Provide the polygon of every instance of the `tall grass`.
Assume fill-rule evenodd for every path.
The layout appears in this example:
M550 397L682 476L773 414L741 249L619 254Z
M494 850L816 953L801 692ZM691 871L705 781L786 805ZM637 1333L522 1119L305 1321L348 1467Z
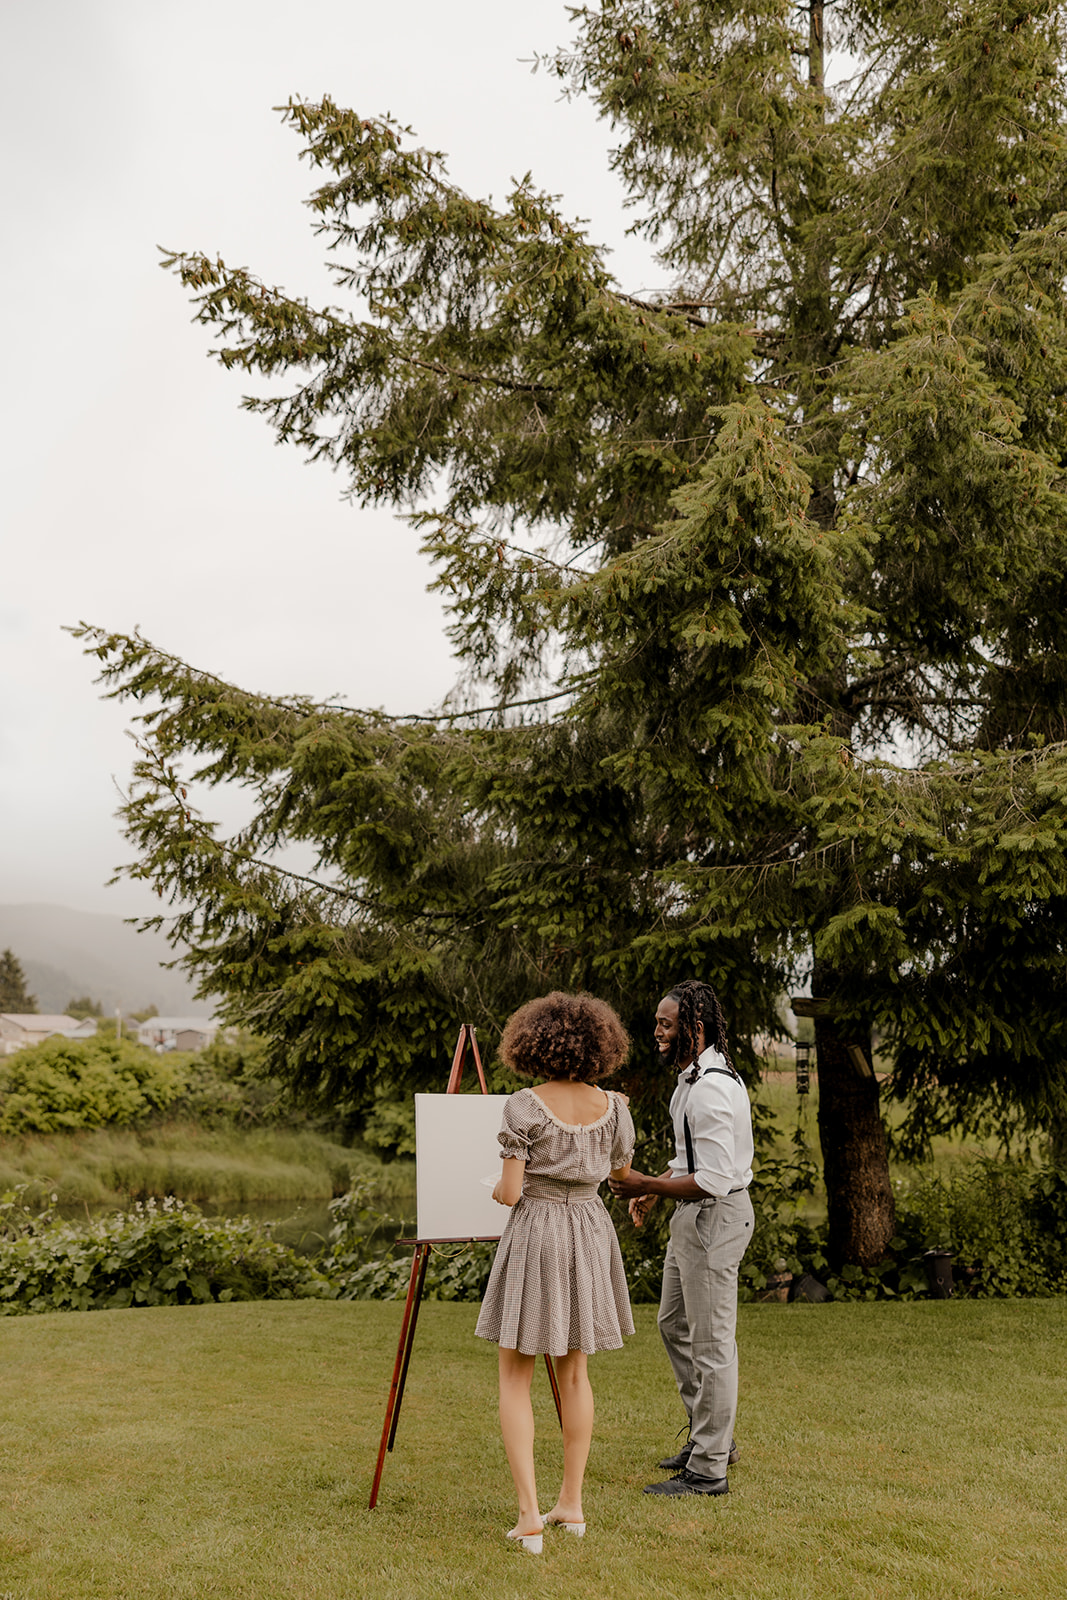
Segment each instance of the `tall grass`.
M367 1180L385 1205L408 1198L414 1183L411 1162L384 1163L365 1150L345 1147L319 1132L301 1128L206 1127L190 1121L169 1121L135 1128L106 1128L51 1135L30 1135L0 1139L0 1190L27 1182L58 1195L61 1204L108 1205L171 1194L204 1205L231 1207L267 1201L326 1200L346 1191L353 1176Z

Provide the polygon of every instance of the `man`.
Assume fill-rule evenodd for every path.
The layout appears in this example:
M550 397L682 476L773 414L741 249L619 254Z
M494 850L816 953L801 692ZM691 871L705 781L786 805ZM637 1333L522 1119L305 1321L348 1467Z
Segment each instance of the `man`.
M690 1424L689 1444L676 1456L659 1465L679 1469L670 1479L647 1486L645 1494L728 1494L727 1471L737 1404L736 1328L738 1268L752 1235L753 1211L747 1191L752 1177L753 1138L748 1094L730 1059L722 1013L711 987L688 979L671 989L656 1011L655 1038L662 1059L681 1070L670 1104L676 1153L667 1170L657 1178L634 1172L610 1183L614 1194L630 1197L629 1211L635 1227L640 1227L660 1194L674 1199L658 1323Z

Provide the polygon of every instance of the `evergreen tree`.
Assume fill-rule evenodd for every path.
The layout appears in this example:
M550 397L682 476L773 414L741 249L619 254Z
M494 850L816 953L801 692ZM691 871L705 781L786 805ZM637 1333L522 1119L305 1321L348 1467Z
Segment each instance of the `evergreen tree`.
M102 1004L86 995L82 997L71 999L66 1006L65 1014L77 1020L89 1018L102 1018L104 1014Z
M893 1232L893 1206L870 1032L886 1040L916 1145L938 1127L994 1116L1048 1123L1066 1105L1064 939L1067 886L1067 506L1062 489L1067 426L1067 216L1062 5L842 0L833 13L855 64L851 79L827 88L823 4L770 0L607 0L576 12L577 42L544 66L593 99L620 132L613 160L674 284L664 295L628 295L583 232L526 179L500 209L467 196L396 123L295 101L285 111L324 180L311 198L339 280L366 314L316 309L204 254L168 258L220 337L224 365L299 378L288 396L246 400L286 440L346 472L354 500L412 507L445 480L438 510L416 514L474 695L433 718L396 718L244 693L131 638L83 629L112 691L148 701L139 789L126 810L142 874L190 906L175 923L206 983L271 1044L273 1071L361 1110L426 1077L459 1012L490 1023L537 988L588 985L617 1002L637 1029L668 982L695 973L717 983L736 1039L775 1028L777 996L811 975L832 1255L864 1264L880 1259ZM209 782L241 781L259 796L255 818L238 838L222 841L188 806L181 758L198 758ZM315 843L324 879L287 878L262 852L295 838Z
M38 1011L36 998L28 992L25 974L21 964L10 948L0 953L0 1012L19 1014L34 1014Z

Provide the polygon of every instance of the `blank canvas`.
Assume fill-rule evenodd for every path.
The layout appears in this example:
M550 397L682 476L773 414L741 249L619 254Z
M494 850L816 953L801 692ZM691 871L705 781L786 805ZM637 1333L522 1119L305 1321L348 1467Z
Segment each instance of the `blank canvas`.
M502 1160L498 1136L507 1096L475 1094L415 1094L416 1148L417 1230L419 1239L499 1238L507 1221L508 1209L491 1200L491 1186L482 1180L501 1175Z

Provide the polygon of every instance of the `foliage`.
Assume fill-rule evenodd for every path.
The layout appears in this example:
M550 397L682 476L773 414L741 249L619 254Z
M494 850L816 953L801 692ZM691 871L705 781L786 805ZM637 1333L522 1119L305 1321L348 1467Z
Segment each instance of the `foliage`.
M102 1004L87 995L82 997L73 998L67 1003L65 1014L77 1020L88 1018L102 1018L104 1013Z
M0 1134L50 1131L130 1123L172 1105L184 1084L180 1065L133 1042L105 1038L73 1039L55 1036L0 1059Z
M344 472L354 500L414 507L432 489L440 503L416 515L472 691L432 718L406 718L249 694L133 638L82 627L110 693L139 701L143 748L125 818L141 875L180 908L170 930L231 1016L267 1038L272 1073L360 1119L434 1077L463 1017L492 1034L515 1003L552 986L595 989L640 1027L666 982L700 974L721 988L739 1057L753 1032L778 1032L777 999L807 975L819 1000L820 1116L834 1263L877 1264L895 1231L877 1083L856 1084L853 1059L882 1034L920 1146L937 1127L996 1114L1039 1125L1063 1104L1067 1052L1067 501L1067 186L1063 6L842 1L834 19L855 60L850 82L826 88L822 0L795 11L780 0L621 0L574 11L578 38L547 65L618 128L614 164L673 284L639 297L613 282L601 251L527 178L498 206L467 196L402 127L336 106L292 101L284 111L321 180L310 201L353 310L318 309L202 252L169 256L227 365L272 385L246 401L283 439ZM204 782L243 784L255 810L230 839L200 818L187 793L190 766ZM296 840L318 853L317 879L288 877L270 851ZM660 1092L638 1063L631 1086L649 1101Z
M411 1254L401 1247L383 1244L384 1236L395 1228L396 1220L376 1208L371 1183L356 1181L347 1193L330 1203L331 1225L327 1250L317 1264L333 1285L339 1298L348 1300L401 1299L406 1296L410 1280ZM496 1248L484 1243L433 1248L424 1279L424 1298L436 1300L481 1301L488 1279Z
M171 1108L173 1114L187 1116L206 1127L232 1125L248 1127L285 1120L294 1120L294 1109L281 1084L270 1076L266 1068L267 1051L264 1042L246 1033L227 1034L220 1031L208 1045L193 1053L178 1052L168 1053L181 1077L181 1088Z
M825 1269L825 1237L805 1223L800 1214L804 1201L814 1193L818 1178L818 1168L799 1129L792 1150L787 1156L763 1155L759 1161L750 1190L755 1217L752 1241L740 1270L740 1283L760 1290L772 1272L782 1270L777 1264L784 1259L785 1269L797 1275L807 1269L819 1273Z
M27 991L25 974L19 960L10 949L5 949L0 955L0 1012L19 1014L30 1014L38 1012L36 998Z
M0 1135L131 1124L160 1113L190 1117L206 1127L227 1125L250 1126L298 1117L282 1085L266 1072L266 1046L251 1035L219 1036L199 1052L159 1052L101 1029L93 1038L72 1040L56 1036L0 1060Z
M924 1248L949 1248L954 1254L954 1277L965 1291L987 1296L1062 1293L1067 1287L1067 1180L1054 1168L1034 1168L1018 1163L982 1158L946 1178L927 1178L902 1196L901 1233Z
M929 1291L924 1252L944 1248L953 1255L954 1297L1050 1296L1067 1290L1067 1181L1059 1168L981 1157L944 1175L934 1173L912 1181L896 1180L898 1232L882 1260L866 1268L849 1263L830 1271L825 1226L813 1227L787 1215L784 1228L775 1208L767 1209L767 1194L757 1199L757 1228L741 1274L743 1299L757 1298L780 1255L795 1277L808 1272L826 1285L835 1300L927 1299ZM780 1205L805 1192L805 1183L787 1184L784 1193L770 1194Z
M92 1222L70 1223L59 1220L49 1208L33 1213L18 1190L0 1194L0 1316L55 1311L81 1311L253 1299L289 1298L330 1293L326 1280L302 1257L271 1240L267 1231L250 1219L208 1220L179 1200L149 1201L126 1213L119 1212Z

